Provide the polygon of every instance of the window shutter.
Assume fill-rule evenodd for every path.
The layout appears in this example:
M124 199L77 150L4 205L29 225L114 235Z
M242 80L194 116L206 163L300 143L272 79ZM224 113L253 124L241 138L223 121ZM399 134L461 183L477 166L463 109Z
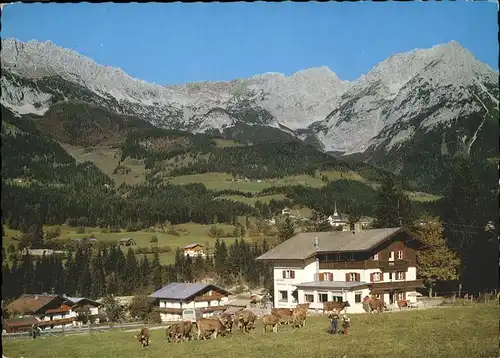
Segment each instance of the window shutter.
M356 273L356 281L359 282L360 282L360 274L358 273Z
M379 281L384 281L384 274L385 273L381 272L379 274Z
M406 272L402 272L403 280L406 280Z
M370 282L374 282L374 273L370 273Z
M290 273L290 277L293 279L295 279L295 271L291 271Z
M331 273L330 274L331 281L334 281L334 273L333 272Z
M324 281L324 273L319 273L319 281Z
M285 279L286 277L286 271L283 270L282 273L282 278Z
M351 274L347 273L345 275L345 280L346 282L350 282L350 275Z
M406 255L406 247L403 247L402 251L402 255L403 255L402 259L406 259L407 258Z

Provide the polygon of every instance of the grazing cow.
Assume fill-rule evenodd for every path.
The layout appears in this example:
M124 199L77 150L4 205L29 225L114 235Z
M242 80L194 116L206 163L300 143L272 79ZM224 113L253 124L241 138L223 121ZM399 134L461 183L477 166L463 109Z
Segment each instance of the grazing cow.
M141 345L141 347L149 346L150 340L150 333L148 328L146 327L145 327L141 329L140 333L136 337Z
M254 313L248 310L242 310L235 315L235 319L237 320L237 324L239 329L244 332L249 332L250 329L254 329L255 328L255 324L257 317Z
M327 301L329 302L323 302L323 313L327 315L329 315L333 313L340 313L351 305L347 302L349 301L343 302Z
M225 325L227 334L231 334L234 321L234 315L224 313L222 314L221 314L220 318L223 324Z
M292 309L284 308L272 308L271 310L271 314L274 315L279 318L279 324L290 324L288 323L292 321L292 316L293 314Z
M191 335L192 325L192 321L184 321L177 323L175 323L166 327L165 329L167 340L170 342L178 342L181 340L188 341Z
M263 302L269 301L269 294L265 293L267 294L261 295L255 294L251 294L251 299L249 303L253 306L261 306L262 308Z
M305 326L305 324L310 303L305 303L307 304L298 304L296 308L292 310L292 317L293 327L300 327Z
M384 310L384 304L382 300L378 298L373 297L368 300L367 300L370 311L370 313L375 313L373 312L382 313Z
M398 300L397 303L399 309L401 310L403 308L407 308L409 307L409 303L408 301L403 299L404 300Z
M217 334L226 332L226 328L221 319L201 318L196 323L198 331L197 337L199 341L202 335L204 340L206 340L206 333L212 333L214 339L217 338Z
M277 332L278 331L279 319L277 316L271 314L267 314L262 317L263 327L263 332L266 333L267 333L267 328L268 326L272 327L272 331L275 332Z

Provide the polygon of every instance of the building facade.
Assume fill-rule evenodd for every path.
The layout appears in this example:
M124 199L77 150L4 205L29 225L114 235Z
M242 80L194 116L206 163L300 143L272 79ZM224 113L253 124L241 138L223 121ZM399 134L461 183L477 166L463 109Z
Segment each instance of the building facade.
M358 225L356 231L337 231L318 233L300 233L257 258L272 263L274 276L274 307L293 308L299 303L310 303L311 309L321 309L324 301L348 301L350 305L349 312L364 312L362 301L367 295L375 295L389 305L400 299L416 300L416 288L421 287L422 281L416 279L416 253L423 248L422 242L413 234L401 228L362 230Z
M184 256L196 257L198 256L205 257L206 255L204 251L203 246L197 243L193 243L195 244L191 244L184 247Z
M159 311L163 322L179 321L182 320L182 313L184 309L199 309L204 317L210 316L215 312L224 311L227 307L228 298L231 293L217 286L208 284L198 283L172 283L149 295L149 297L155 300L155 305Z

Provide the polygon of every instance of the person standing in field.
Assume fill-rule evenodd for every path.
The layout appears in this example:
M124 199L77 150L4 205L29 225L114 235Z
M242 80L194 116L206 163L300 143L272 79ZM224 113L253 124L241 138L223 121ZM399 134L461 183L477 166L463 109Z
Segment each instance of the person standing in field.
M350 318L346 315L344 315L342 321L343 335L346 336L348 335L348 330L350 327Z
M329 330L327 331L331 334L337 334L338 330L338 321L340 318L337 313L334 313L329 316L329 317L331 320L331 326Z

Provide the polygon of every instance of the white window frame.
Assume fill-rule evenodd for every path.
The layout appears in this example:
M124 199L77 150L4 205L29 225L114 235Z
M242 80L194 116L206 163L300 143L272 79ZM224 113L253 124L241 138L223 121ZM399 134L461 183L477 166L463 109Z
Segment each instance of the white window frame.
M391 251L389 257L389 261L394 261L394 257L395 257L394 251Z
M373 255L373 260L379 260L379 253L377 253Z
M349 277L351 282L358 282L356 281L357 279L357 273L349 273Z
M395 279L400 281L403 280L404 280L404 272L400 271L397 271L395 275Z
M278 291L279 295L279 302L288 302L289 298L288 291L286 290L280 290ZM286 293L286 298L283 298L283 294L281 293Z
M314 294L304 294L304 301L307 303L314 303ZM310 300L308 300L308 297L312 299Z
M285 273L285 279L292 279L292 272L294 272L293 276L295 277L295 270L283 270Z
M382 273L380 272L374 272L373 275L373 281L375 282L382 281Z
M324 281L333 281L333 272L325 272L323 273L324 275Z
M328 302L328 293L324 292L319 292L317 293L318 301L319 303ZM323 298L326 294L326 300L322 300L321 298L323 295Z
M400 250L396 251L396 259L398 260L402 260L404 256L403 251L404 250Z

